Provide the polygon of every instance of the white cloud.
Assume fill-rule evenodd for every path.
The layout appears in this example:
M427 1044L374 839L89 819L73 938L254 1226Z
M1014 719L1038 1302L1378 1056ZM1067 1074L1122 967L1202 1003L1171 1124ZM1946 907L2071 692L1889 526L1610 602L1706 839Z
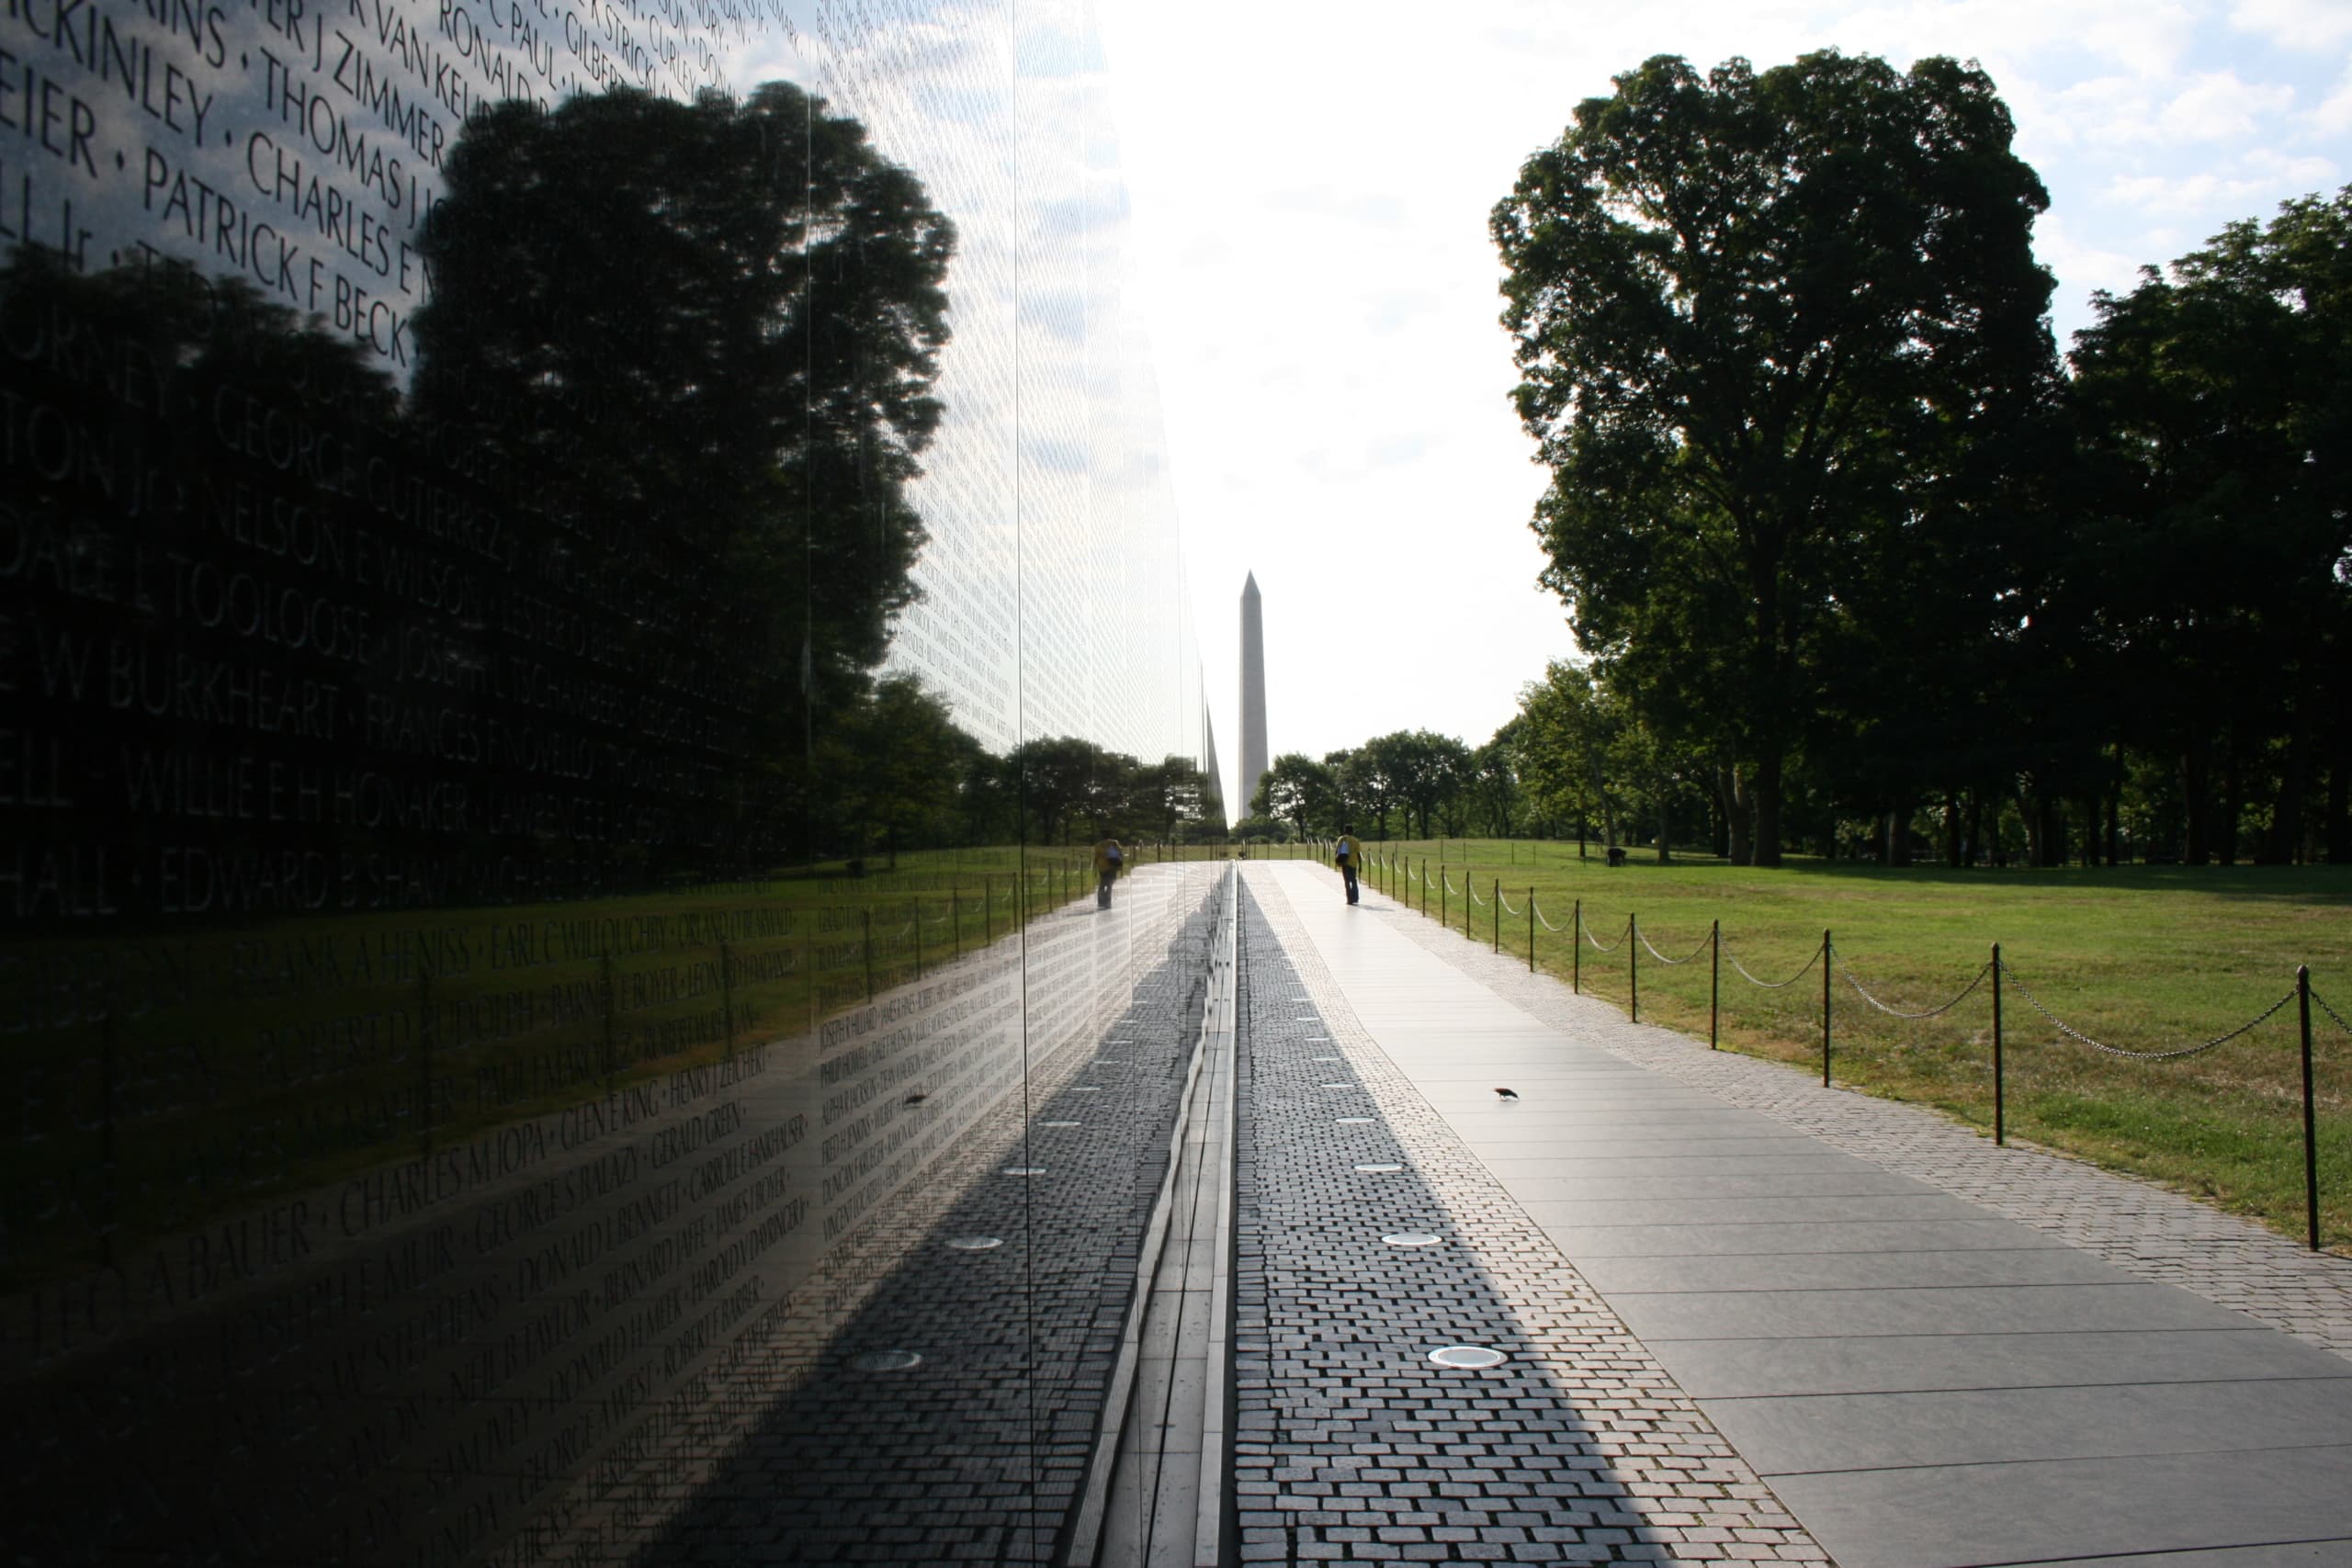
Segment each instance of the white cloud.
M2340 0L2238 0L2230 12L2230 23L2241 30L2257 34L2289 50L2323 51L2352 39L2352 6Z
M2257 133L2261 120L2280 115L2293 106L2294 89L2287 84L2251 84L2241 79L2234 71L2199 73L2165 104L2156 119L2164 139L2177 141L2233 140Z
M2116 175L2106 191L2109 200L2151 215L2182 219L2210 214L2214 227L2233 218L2263 215L2278 201L2326 186L2335 180L2335 165L2324 157L2293 157L2267 149L2256 149L2220 167L2172 175Z
M2239 165L2251 176L2266 178L2278 185L2302 190L2315 190L2335 185L2339 180L2338 165L2327 157L2316 155L2293 156L2271 148L2258 148L2242 156Z
M2346 74L2312 117L2314 128L2323 134L2352 131L2352 69L2347 69Z
M2045 215L2036 225L2035 246L2038 258L2060 279L2060 291L2086 298L2096 289L2126 290L2133 285L2142 258L2082 239L2066 217L2053 213Z

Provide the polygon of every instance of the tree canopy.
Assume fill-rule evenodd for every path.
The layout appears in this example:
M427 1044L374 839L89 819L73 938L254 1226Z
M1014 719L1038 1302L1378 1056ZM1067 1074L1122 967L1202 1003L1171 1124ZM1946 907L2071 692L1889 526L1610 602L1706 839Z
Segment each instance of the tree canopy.
M1578 638L1624 679L1653 692L1660 727L1709 739L1754 772L1758 859L1777 859L1783 762L1826 700L1828 672L1851 606L1915 591L1908 538L1969 532L1999 498L2005 462L2051 389L2054 365L2043 313L2052 280L2031 258L2030 225L2048 199L2033 171L2011 152L2011 118L1982 71L1937 58L1901 73L1882 61L1826 51L1761 73L1735 59L1702 76L1682 59L1658 56L1617 80L1615 96L1585 101L1558 141L1532 157L1492 220L1519 368L1516 408L1554 476L1533 523L1551 559L1544 580L1568 603Z

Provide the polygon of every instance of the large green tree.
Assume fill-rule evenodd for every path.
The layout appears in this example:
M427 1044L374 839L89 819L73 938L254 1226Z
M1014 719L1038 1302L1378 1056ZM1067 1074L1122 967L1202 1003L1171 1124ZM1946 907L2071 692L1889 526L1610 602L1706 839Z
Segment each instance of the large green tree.
M1472 773L1471 752L1461 740L1425 729L1389 733L1368 741L1365 749L1379 757L1396 800L1417 818L1419 837L1429 838L1430 812L1453 802L1467 785Z
M2272 795L2256 855L2281 863L2295 854L2312 778L2325 764L2330 795L2326 830L2330 860L2348 855L2344 785L2352 757L2344 689L2352 673L2352 190L2288 203L2267 226L2242 220L2162 273L2150 267L2129 294L2096 296L2097 322L2075 337L2074 409L2097 488L2053 598L2106 655L2120 737L2174 761L2179 772L2186 858L2234 858L2239 821L2261 781Z
M1823 51L1762 73L1736 59L1703 75L1680 58L1658 57L1618 79L1613 96L1585 101L1557 143L1532 157L1492 218L1521 379L1514 400L1554 477L1533 522L1551 558L1544 581L1568 602L1579 639L1652 687L1673 684L1704 739L1730 748L1753 773L1758 862L1778 861L1782 771L1820 705L1826 650L1845 588L1886 573L1871 563L1906 534L1959 527L1998 476L1999 456L2048 395L2053 357L2043 313L2052 282L2030 254L2030 225L2048 199L2032 171L2011 152L2012 119L1983 71L1937 57L1902 72L1879 60Z
M1301 752L1279 754L1267 770L1250 804L1251 813L1288 822L1302 840L1314 833L1335 831L1341 808L1339 784L1331 769Z

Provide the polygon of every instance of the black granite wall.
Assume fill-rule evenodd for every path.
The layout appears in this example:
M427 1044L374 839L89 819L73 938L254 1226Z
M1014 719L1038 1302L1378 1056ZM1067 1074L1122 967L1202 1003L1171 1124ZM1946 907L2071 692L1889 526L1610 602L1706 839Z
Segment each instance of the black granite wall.
M1120 287L1125 211L1087 20L1075 6L552 0L10 0L0 22L0 1043L16 1091L0 1157L0 1554L16 1562L500 1562L1051 1556L1075 1492L1194 1027L1213 866L1195 850L1200 682L1144 355ZM1097 908L1091 843L1114 832L1129 844L1114 902Z

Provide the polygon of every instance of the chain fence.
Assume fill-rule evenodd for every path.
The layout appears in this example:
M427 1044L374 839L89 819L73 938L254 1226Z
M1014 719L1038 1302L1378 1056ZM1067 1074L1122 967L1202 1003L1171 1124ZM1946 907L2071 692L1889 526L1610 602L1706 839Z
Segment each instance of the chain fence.
M1938 1007L1915 1011L1899 1009L1873 995L1854 973L1849 964L1843 964L1844 955L1833 952L1833 958L1841 961L1840 977L1872 1008L1891 1017L1905 1020L1922 1020L1936 1017L1951 1010L1980 988L1995 969L1989 960L1956 996Z
M1766 989L1781 989L1792 986L1810 973L1822 957L1822 948L1816 947L1803 966L1786 980L1780 982L1768 982L1760 980L1749 972L1726 944L1722 949L1722 955L1740 976L1754 985Z
M2002 987L2006 981L2063 1039L2120 1060L2153 1063L2180 1060L2206 1054L2252 1032L2301 998L2303 1133L2308 1245L2314 1251L2321 1247L2311 1007L2351 1036L2352 1021L2309 985L2308 968L2298 970L2296 986L2237 1027L2195 1043L2167 1049L2136 1050L2104 1042L2057 1016L2001 955L1999 945L1954 996L1935 1006L1914 1010L1890 1002L1855 971L1826 931L1799 969L1783 980L1767 981L1753 974L1724 939L1719 921L1688 953L1677 958L1661 952L1640 927L1637 913L1629 914L1624 932L1615 942L1603 942L1583 919L1580 898L1567 925L1555 924L1544 911L1535 889L1530 886L1524 908L1513 904L1497 878L1492 901L1479 896L1468 867L1458 889L1442 864L1434 880L1406 860L1383 863L1406 882L1442 887L1446 896L1465 897L1464 919L1473 906L1528 918L1528 961L1536 967L1535 930L1568 935L1577 955L1587 942L1602 955L1640 943L1628 956L1632 1017L1639 1021L1638 955L1645 949L1661 965L1683 966L1710 953L1751 986L1769 990L1788 989L1824 964L1820 1018L1823 1085L1831 1085L1834 980L1840 978L1870 1009L1898 1021L1924 1021L1950 1014L1991 984L1994 1141L2006 1145L2006 1122ZM1718 1045L1720 1034L1719 982L1710 979L1709 1044ZM1576 987L1581 995L1581 960L1575 965ZM1502 946L1498 913L1493 945Z
M2006 981L2024 996L2029 1004L2062 1034L2090 1048L2119 1058L2140 1061L2164 1061L2179 1059L2203 1054L2238 1038L2265 1022L2297 998L2299 991L2292 988L2257 1015L2234 1029L2197 1044L2164 1051L2135 1051L2100 1042L2060 1019L2035 996L2011 965L2004 961L1999 967Z
M1650 941L1646 933L1641 931L1635 919L1634 929L1643 945L1657 962L1671 966L1686 964L1694 961L1702 953L1710 950L1715 944L1715 938L1712 932L1682 958L1671 958L1659 952Z

